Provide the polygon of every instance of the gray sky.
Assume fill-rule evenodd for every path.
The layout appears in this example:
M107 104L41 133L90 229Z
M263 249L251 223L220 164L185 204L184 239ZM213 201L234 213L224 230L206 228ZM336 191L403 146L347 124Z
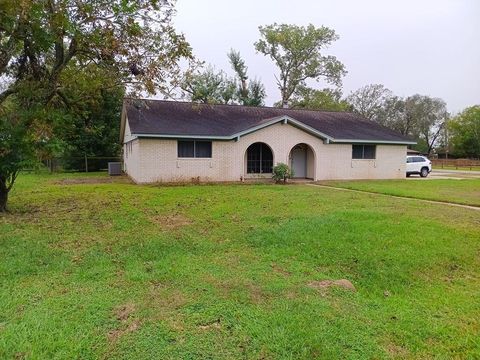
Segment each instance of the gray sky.
M253 44L259 37L258 26L276 22L303 25L311 23L317 26L325 25L334 29L341 38L324 53L336 56L345 65L348 72L343 82L343 91L345 95L366 84L381 83L400 96L412 95L416 93L443 98L452 112L460 111L465 107L480 103L480 0L359 0L243 0L239 1L219 0L178 0L175 22L177 29L185 34L198 58L212 64L217 68L231 73L226 54L232 48L239 50L248 64L250 77L258 76L264 83L267 90L267 106L280 99L274 76L277 70L269 58L255 52ZM324 82L313 83L318 88L327 87Z

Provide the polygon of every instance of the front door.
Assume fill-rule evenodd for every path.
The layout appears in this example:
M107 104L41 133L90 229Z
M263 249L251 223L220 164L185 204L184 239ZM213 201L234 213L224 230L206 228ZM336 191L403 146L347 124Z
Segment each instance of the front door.
M291 158L292 168L294 175L293 177L298 178L306 178L306 168L307 160L306 155L306 151L305 147L297 146L291 150Z

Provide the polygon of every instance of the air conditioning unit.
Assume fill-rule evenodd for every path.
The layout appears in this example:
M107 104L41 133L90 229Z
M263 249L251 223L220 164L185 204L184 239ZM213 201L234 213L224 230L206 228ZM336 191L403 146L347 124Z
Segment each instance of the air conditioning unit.
M121 162L108 162L108 174L111 176L118 176L122 174L122 169Z

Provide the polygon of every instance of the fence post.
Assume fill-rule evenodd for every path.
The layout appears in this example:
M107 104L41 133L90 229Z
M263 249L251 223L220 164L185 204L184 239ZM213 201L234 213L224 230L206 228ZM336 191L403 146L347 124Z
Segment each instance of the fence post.
M85 153L84 157L85 161L85 172L88 173L88 161L86 153Z

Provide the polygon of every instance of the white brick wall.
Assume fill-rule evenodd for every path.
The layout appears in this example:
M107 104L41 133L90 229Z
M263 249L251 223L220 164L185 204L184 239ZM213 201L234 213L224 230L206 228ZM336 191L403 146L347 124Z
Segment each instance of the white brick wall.
M182 159L177 157L177 141L166 139L142 139L133 140L133 148L125 160L126 171L134 181L141 183L159 182L191 181L199 176L200 181L239 181L241 177L250 177L246 174L245 161L246 148L256 142L263 142L270 146L273 152L274 164L282 162L289 164L289 157L290 151L296 144L303 143L309 145L313 151L315 157L307 160L307 174L316 180L331 179L364 179L401 178L405 177L405 167L406 145L377 145L375 160L352 160L352 146L348 144L324 144L322 140L288 124L278 123L241 137L239 141L212 141L212 159ZM130 136L130 132L125 131L125 137Z

